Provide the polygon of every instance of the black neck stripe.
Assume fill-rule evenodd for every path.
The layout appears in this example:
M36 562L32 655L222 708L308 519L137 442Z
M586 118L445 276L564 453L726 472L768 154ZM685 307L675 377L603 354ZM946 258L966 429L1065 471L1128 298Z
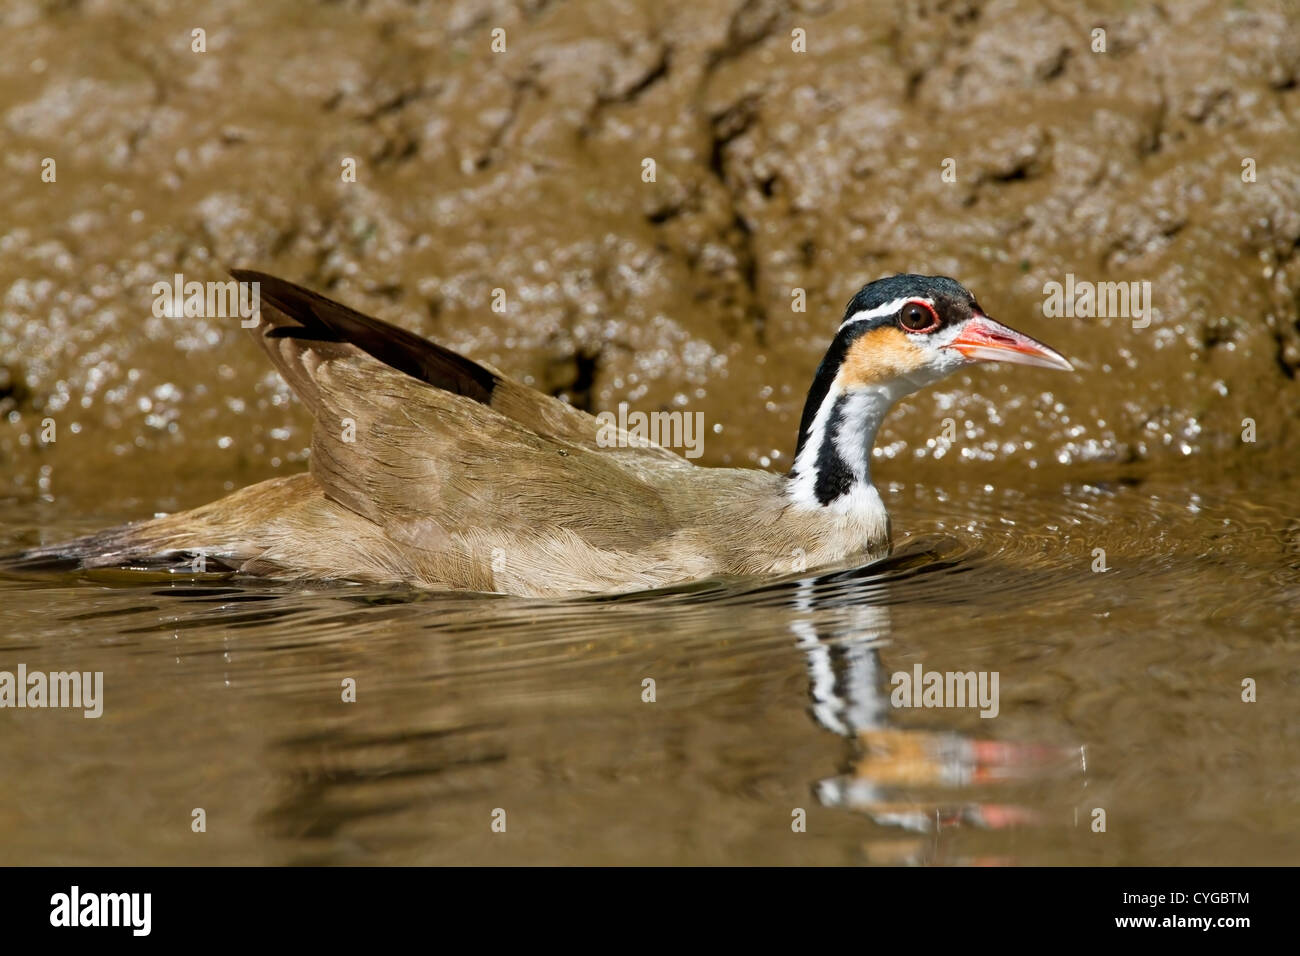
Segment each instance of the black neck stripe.
M835 401L817 452L814 492L817 499L823 506L848 493L856 482L856 477L837 449L835 440L844 420L843 412L847 397L841 396Z

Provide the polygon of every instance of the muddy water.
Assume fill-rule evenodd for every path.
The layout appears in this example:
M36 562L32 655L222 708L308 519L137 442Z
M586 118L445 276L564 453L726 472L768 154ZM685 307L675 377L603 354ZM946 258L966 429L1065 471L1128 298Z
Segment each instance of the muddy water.
M902 404L881 429L878 462L900 549L884 566L778 582L711 582L673 593L551 603L336 587L305 590L231 579L0 578L0 668L103 670L107 701L98 721L59 711L0 711L0 862L1297 862L1300 491L1300 46L1295 3L1277 0L1062 4L736 0L317 4L232 0L202 17L162 2L0 3L0 528L0 552L210 500L247 483L304 468L310 421L242 331L227 319L153 316L155 281L220 279L240 264L278 273L440 341L587 408L702 411L710 429L702 463L786 468L805 390L848 297L865 281L896 270L954 274L999 318L1060 348L1078 374L995 369L960 375ZM999 713L892 707L890 678L922 668L999 673ZM1066 280L1150 282L1152 316L1047 317L1043 288ZM946 418L959 425L959 450L936 439ZM341 157L359 160L356 183L340 180ZM207 833L190 832L193 809L207 811ZM344 678L356 679L356 703L339 700Z
M4 578L0 583L0 669L104 671L104 716L49 710L7 710L0 742L0 863L461 863L468 862L831 863L1294 863L1300 856L1293 816L1300 790L1297 767L1300 532L1285 481L1248 478L1211 484L1177 477L1088 482L1046 474L1029 483L894 484L886 492L902 531L895 556L876 566L773 581L709 582L656 594L551 602L334 586L310 590L224 579ZM893 706L890 676L919 664L927 670L998 672L998 712ZM10 501L2 514L5 546L27 539L33 509ZM190 832L193 809L206 810L207 833ZM1242 702L1243 679L1257 682L1257 703ZM343 679L356 680L356 703L341 701ZM505 810L506 833L492 832L494 811ZM806 832L791 831L798 809L806 812Z

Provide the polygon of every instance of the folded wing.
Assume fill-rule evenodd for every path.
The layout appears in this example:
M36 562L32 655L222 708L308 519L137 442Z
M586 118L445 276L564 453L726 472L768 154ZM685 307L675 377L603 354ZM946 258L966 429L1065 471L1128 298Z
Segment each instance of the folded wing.
M263 320L254 332L275 366L315 416L310 469L331 499L380 526L399 545L441 551L450 538L472 528L476 535L576 535L592 547L617 551L643 549L673 533L675 522L655 488L654 474L692 466L659 446L606 449L597 442L599 423L595 417L512 381L492 368L291 283L261 273L239 270L232 273L239 282L258 282Z

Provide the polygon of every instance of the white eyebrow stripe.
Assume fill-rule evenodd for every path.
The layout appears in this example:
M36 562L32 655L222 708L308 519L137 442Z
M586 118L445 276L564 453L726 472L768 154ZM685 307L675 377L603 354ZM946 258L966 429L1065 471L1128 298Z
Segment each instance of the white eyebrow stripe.
M914 301L924 303L934 310L934 303L931 299L919 296L907 296L890 301L872 309L858 312L845 319L839 328L841 331L853 323L870 320L894 314L906 303Z

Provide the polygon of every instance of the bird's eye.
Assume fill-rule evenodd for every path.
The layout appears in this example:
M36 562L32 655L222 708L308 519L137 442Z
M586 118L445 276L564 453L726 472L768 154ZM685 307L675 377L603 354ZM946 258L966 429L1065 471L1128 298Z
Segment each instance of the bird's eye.
M902 328L909 332L931 332L938 328L939 322L937 314L933 308L926 303L913 301L905 304L899 314L899 322Z

